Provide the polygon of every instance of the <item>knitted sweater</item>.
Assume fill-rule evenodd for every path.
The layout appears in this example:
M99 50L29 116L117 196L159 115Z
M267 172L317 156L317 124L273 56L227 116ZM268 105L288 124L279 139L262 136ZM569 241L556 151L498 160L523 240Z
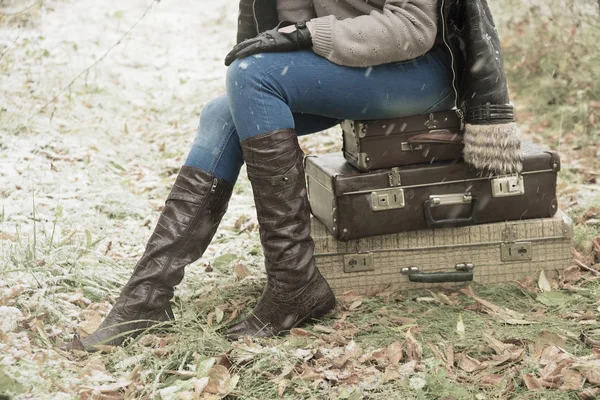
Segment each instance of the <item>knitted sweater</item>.
M433 47L437 32L437 0L277 0L278 19L295 22L311 20L313 27L312 39L314 52L337 64L349 66L363 67L411 59L424 54Z

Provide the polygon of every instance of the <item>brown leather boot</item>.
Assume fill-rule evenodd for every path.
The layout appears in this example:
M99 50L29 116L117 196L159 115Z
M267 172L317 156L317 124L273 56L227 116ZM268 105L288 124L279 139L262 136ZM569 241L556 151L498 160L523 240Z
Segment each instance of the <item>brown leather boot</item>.
M307 196L303 162L304 155L299 146L295 129L285 129L264 134L242 141L241 145L254 195L268 279L266 287L252 313L243 321L230 328L227 335L230 340L236 340L245 335L257 337L264 337L282 334L309 319L319 318L335 307L335 297L327 282L316 268L313 255L314 243L310 235L310 209Z
M173 319L170 301L174 293L174 287L183 280L185 266L199 259L211 241L226 210L233 188L228 182L216 178L211 174L200 169L184 166L180 171L154 231L130 279L122 291L118 300L97 331L84 339L74 341L72 348L90 351L97 350L96 345L120 345L128 337L134 337L157 323Z

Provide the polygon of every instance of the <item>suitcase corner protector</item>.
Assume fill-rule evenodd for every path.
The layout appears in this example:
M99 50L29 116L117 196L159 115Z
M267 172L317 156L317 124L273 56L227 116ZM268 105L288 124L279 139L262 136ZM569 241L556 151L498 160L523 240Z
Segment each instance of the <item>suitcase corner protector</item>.
M357 162L357 168L362 171L368 171L369 169L369 164L371 160L367 153L360 152L362 153L358 153Z
M573 239L574 235L574 225L572 220L567 214L563 213L561 213L562 223L562 232L567 239Z

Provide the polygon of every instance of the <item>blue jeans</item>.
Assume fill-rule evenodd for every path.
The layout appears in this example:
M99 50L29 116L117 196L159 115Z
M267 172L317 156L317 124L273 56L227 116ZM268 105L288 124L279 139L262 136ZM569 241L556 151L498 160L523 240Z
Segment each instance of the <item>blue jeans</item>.
M240 142L257 135L280 129L295 128L299 136L324 130L335 125L344 119L385 119L450 109L454 106L454 100L449 54L442 46L435 46L430 52L418 58L402 62L385 64L368 68L347 67L334 64L309 50L303 51L259 54L234 62L227 71L227 93L209 102L202 111L198 131L185 165L203 169L232 184L236 182L243 160Z

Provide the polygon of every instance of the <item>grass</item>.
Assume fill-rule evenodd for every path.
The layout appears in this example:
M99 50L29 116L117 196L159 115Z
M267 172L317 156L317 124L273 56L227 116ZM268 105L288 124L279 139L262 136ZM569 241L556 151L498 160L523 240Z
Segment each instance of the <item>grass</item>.
M518 95L519 101L527 105L527 111L535 114L539 124L547 129L558 130L559 134L569 131L577 135L577 145L584 146L597 143L599 134L600 112L600 53L597 44L600 39L600 18L594 12L598 4L594 1L552 1L541 3L506 1L504 6L510 6L513 12L504 26L505 51L504 55L510 82Z
M600 283L588 273L583 279L544 294L536 288L537 277L525 285L472 286L477 297L522 314L532 325L508 325L462 293L450 291L405 292L364 299L350 311L354 298L342 296L334 313L285 337L230 344L222 335L227 323L250 311L263 286L262 260L248 182L240 178L229 213L203 260L187 267L185 280L178 289L173 303L177 319L165 334L152 332L104 354L84 355L63 352L59 348L96 317L103 317L118 295L145 243L197 124L198 105L184 103L161 78L179 72L166 66L157 77L156 65L162 65L169 47L155 39L150 28L139 27L140 42L131 42L126 52L143 51L128 60L124 52L93 70L86 85L80 82L42 114L33 113L74 73L71 69L39 67L66 55L102 54L107 46L102 35L87 41L71 35L51 44L33 34L20 41L0 61L0 83L7 83L5 109L0 107L0 160L9 167L0 172L0 305L20 311L17 329L0 333L0 398L6 393L50 399L80 398L120 379L133 381L128 387L109 392L118 397L175 399L211 371L212 363L226 367L231 378L240 377L227 399L328 399L577 399L579 390L527 389L522 374L540 375L545 367L533 355L536 343L545 331L561 336L566 352L581 360L592 355L593 341L600 341L599 307ZM581 221L590 210L600 206L600 196L590 194L597 159L599 82L597 16L581 10L582 5L594 5L592 1L553 0L536 9L530 2L503 0L492 5L497 13L511 89L528 137L560 149L564 164L559 191L562 205L573 219ZM522 358L474 372L465 372L456 360L449 368L438 354L452 348L456 359L463 353L484 362L492 356L488 335L525 351ZM188 13L178 14L177 24L193 26L208 34L223 30L223 18L236 12L233 2L202 22L185 20ZM137 18L125 4L94 15L108 31L120 29ZM592 239L600 236L599 228L578 222L573 245L587 257ZM336 131L301 141L308 151L329 151L340 146ZM41 14L51 20L54 11L38 6L23 14L22 27L35 30ZM210 82L188 97L203 103L223 90L220 81ZM19 20L0 15L0 27L13 35ZM392 354L394 346L401 346L403 358L397 365L377 353ZM239 280L234 270L237 264L245 266L251 274ZM198 76L186 77L178 85L189 91ZM145 73L143 83L128 84L128 79ZM74 7L78 4L55 2L52 7ZM502 375L498 381L486 382L490 374ZM174 54L187 54L194 45L187 46ZM210 63L199 57L194 67ZM176 34L168 45L184 39ZM213 35L206 43L223 41ZM465 334L456 328L461 318ZM228 42L217 51L225 53ZM11 81L2 80L10 71Z

